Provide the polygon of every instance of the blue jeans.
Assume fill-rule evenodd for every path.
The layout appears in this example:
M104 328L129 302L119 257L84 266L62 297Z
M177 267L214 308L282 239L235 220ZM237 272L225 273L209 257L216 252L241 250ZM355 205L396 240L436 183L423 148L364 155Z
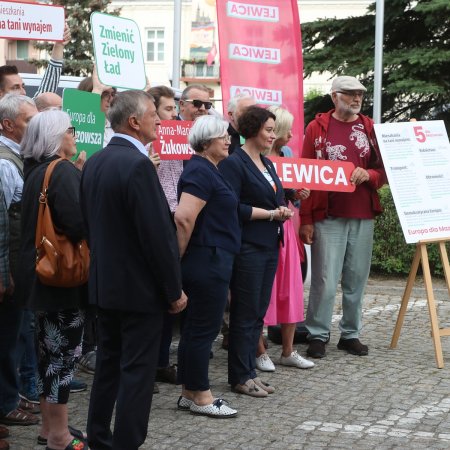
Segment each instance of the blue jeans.
M328 340L338 283L340 279L343 294L342 303L343 316L339 324L342 339L358 338L362 327L362 305L364 293L370 269L373 243L374 220L337 218L331 217L314 224L314 241L311 247L311 285L305 325L309 332L308 339Z
M269 304L274 279L277 267L279 250L262 248L248 243L243 243L240 254L236 256L231 284L230 320L229 335L228 381L233 387L237 384L243 384L248 380L256 377L256 370L255 361L258 342L263 326L263 320Z
M191 246L182 259L183 288L188 298L188 304L183 328L178 350L178 382L185 385L186 389L196 391L204 391L209 389L208 367L212 343L219 333L227 299L229 285L232 273L234 255L226 250L216 247L209 247Z
M18 392L19 392L17 367L18 361L18 354L17 347L20 327L21 325L23 310L13 303L0 303L0 415L5 415L17 408L19 400Z
M28 310L24 310L23 314L23 318L20 331L19 340L18 352L20 364L19 363L20 385L20 392L26 395L36 395L37 359L35 320L35 312Z

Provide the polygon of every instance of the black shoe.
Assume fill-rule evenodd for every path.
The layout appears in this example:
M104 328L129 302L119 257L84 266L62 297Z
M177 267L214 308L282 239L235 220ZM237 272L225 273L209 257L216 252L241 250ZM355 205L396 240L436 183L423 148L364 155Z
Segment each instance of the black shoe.
M223 335L222 345L222 349L227 350L229 349L229 335L227 334L225 335Z
M307 350L308 357L309 356L313 358L323 358L326 356L325 343L324 341L317 339L313 339L309 341L309 346Z
M360 356L364 356L368 355L368 346L361 343L358 338L346 339L341 338L338 343L337 346L338 349L346 351L350 354Z
M177 365L175 364L167 367L159 367L157 368L156 377L156 381L165 383L176 384L177 380Z

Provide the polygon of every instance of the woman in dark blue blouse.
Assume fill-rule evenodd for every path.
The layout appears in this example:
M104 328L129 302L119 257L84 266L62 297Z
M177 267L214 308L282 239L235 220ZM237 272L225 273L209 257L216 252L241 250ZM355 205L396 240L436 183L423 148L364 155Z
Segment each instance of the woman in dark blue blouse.
M229 181L240 200L240 219L243 225L241 249L235 260L231 286L228 374L228 381L234 391L255 397L265 397L275 389L255 375L255 358L258 341L262 330L264 317L268 307L278 260L278 250L283 238L283 229L282 222L292 216L290 209L284 206L284 191L272 163L262 154L270 150L275 139L275 115L268 110L252 105L239 117L238 124L239 132L246 140L242 148L237 148L230 157L221 162L219 168L224 177Z
M232 188L225 180L217 169L218 163L228 156L229 138L227 131L228 123L216 117L210 116L202 116L196 120L190 132L189 143L196 153L192 157L181 175L178 186L179 204L175 212L178 240L182 262L183 288L188 297L186 316L178 350L178 380L182 385L182 394L178 401L178 408L195 414L224 418L237 416L237 411L226 405L223 399L214 399L211 393L208 376L209 357L212 343L219 333L227 298L234 257L240 251L241 235L238 217L238 199Z

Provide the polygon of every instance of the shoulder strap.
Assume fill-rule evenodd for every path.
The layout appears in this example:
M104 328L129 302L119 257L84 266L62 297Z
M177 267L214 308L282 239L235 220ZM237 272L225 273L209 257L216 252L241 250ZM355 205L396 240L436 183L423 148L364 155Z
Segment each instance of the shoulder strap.
M17 168L22 179L24 178L23 166L23 162L21 158L17 155L10 149L6 146L2 145L0 145L0 159L4 159L9 161L13 163Z
M39 198L39 207L35 238L35 246L37 249L40 245L44 236L43 235L43 227L44 215L47 219L47 223L53 224L52 223L49 207L47 201L47 193L49 182L55 166L63 160L62 158L58 158L50 163L47 168L45 174L41 189L41 192Z

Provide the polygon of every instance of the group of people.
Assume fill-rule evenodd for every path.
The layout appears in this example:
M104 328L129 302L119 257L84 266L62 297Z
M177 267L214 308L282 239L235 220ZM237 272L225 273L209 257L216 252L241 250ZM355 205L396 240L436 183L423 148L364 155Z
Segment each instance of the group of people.
M228 310L228 382L234 392L257 398L268 397L276 389L256 372L275 370L261 339L264 324L281 324L282 350L278 363L307 370L315 365L292 348L296 324L303 319L303 296L298 239L291 217L300 214L300 237L312 247L312 280L305 323L309 334L308 356L324 358L338 282L343 289L343 311L338 348L361 357L369 352L360 339L363 294L370 267L374 215L381 211L376 190L387 182L370 119L360 113L365 88L354 77L338 76L332 83L333 111L318 115L306 130L302 157L317 159L346 160L356 164L350 180L357 187L352 194L283 189L270 156L293 156L287 144L292 136L293 116L281 107L260 108L252 97L241 95L229 100L227 120L215 112L206 86L194 84L184 89L177 109L172 89L163 86L117 93L114 88L101 85L95 75L79 87L99 94L107 117L104 148L85 161L83 155L73 163L76 152L75 130L68 115L50 103L53 88L42 86L36 101L25 97L19 74L0 67L0 202L1 244L0 322L2 366L0 370L0 423L8 425L37 425L36 405L19 398L22 351L19 342L37 338L37 388L42 419L37 442L51 449L137 449L145 442L155 379L181 384L178 409L207 417L232 418L239 414L233 405L211 393L208 371L211 350ZM42 182L49 163L62 159L53 172L48 189L48 202L55 227L74 243L86 238L91 258L88 284L63 289L44 285L35 274L35 233ZM161 160L152 147L161 120L193 120L188 142L195 153L188 162ZM86 433L69 426L67 403L75 367L81 356L92 365L93 378ZM177 368L169 360L174 315L182 312ZM89 351L83 350L83 333L87 324L91 335ZM55 81L59 74L43 77ZM111 431L113 409L116 419Z

